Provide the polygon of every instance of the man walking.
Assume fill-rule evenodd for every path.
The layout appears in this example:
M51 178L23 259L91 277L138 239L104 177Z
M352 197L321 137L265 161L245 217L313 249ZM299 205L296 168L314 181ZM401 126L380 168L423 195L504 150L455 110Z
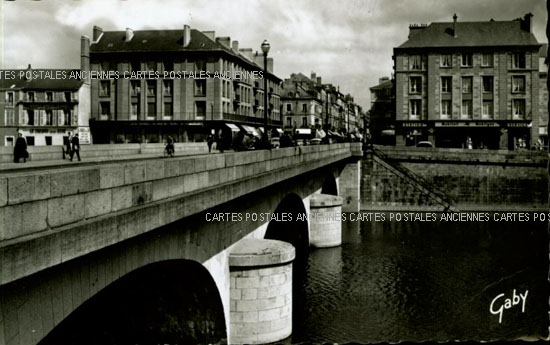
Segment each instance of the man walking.
M63 137L63 140L65 148L63 150L63 159L65 159L66 155L70 157L72 156L71 149L71 141L72 139L71 132L69 132L67 137Z
M72 162L75 152L76 154L79 162L81 160L79 152L80 147L79 142L78 134L75 134L72 138L71 140L72 148L70 156L70 159Z
M19 133L15 143L14 150L14 161L15 163L19 163L20 158L23 158L23 162L26 162L27 157L28 159L27 144L25 138L23 137L21 133Z

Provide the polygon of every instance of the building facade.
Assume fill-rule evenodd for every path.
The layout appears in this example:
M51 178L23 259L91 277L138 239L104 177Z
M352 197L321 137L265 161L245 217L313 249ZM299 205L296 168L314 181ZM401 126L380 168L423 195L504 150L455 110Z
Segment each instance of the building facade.
M394 61L396 96L396 139L398 145L414 145L420 141L429 140L437 147L502 148L530 147L533 122L539 115L539 44L532 32L532 13L511 21L459 22L455 14L453 22L411 26L408 40L394 50Z
M280 112L280 89L282 80L273 74L273 58L267 58L267 74L264 74L263 54L253 53L252 49L239 49L238 41L233 41L228 37L216 37L213 31L200 32L185 25L182 30L116 31L105 31L95 26L92 42L83 46L82 56L89 57L89 68L95 75L91 80L91 126L95 142L99 143L118 142L163 142L170 135L178 142L193 141L203 141L208 134L214 131L230 139L232 131L249 130L258 135L257 129L263 130L265 111L270 126L280 128L282 124ZM268 104L264 104L264 92L268 92ZM267 90L264 90L264 78L267 78Z
M370 119L370 133L372 137L372 141L377 144L395 144L395 99L394 80L387 77L381 77L377 86L370 87L371 99L371 106L369 111Z
M357 137L362 136L364 125L365 114L360 106L354 103L354 98L349 94L345 95L340 92L338 87L328 84L323 84L321 78L313 72L309 78L301 73L293 74L283 82L283 94L281 98L285 132L291 132L296 129L321 129L325 132L347 134L352 134Z
M87 94L86 89L79 77L79 70L55 69L34 69L29 65L28 69L10 70L1 70L3 76L0 80L0 128L1 145L6 146L13 146L18 135L22 134L29 146L63 145L69 134L79 133L82 143L89 143L90 139L86 115Z

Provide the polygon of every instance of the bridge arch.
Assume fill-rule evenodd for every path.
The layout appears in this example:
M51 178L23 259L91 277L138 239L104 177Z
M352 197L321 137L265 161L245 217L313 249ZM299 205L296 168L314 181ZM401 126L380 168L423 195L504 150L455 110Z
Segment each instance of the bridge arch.
M294 193L290 193L281 200L273 213L277 215L276 219L271 220L268 225L264 238L284 241L292 244L296 249L297 258L306 255L309 245L309 226L307 218L307 211L301 197ZM287 221L282 215L289 215L293 221Z
M39 344L44 345L82 344L161 343L217 343L226 338L226 326L223 306L217 286L208 270L197 261L178 259L158 262L141 267L123 276L100 291L81 305L52 330Z

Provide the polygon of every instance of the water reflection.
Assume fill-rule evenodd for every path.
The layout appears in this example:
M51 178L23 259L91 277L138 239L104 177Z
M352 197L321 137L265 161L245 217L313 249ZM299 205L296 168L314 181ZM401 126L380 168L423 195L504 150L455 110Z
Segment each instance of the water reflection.
M435 341L480 339L487 340L547 334L548 288L546 277L548 271L546 223L480 223L348 222L343 224L343 246L335 248L313 250L310 254L301 277L297 277L296 313L299 317L295 323L292 342L372 342L408 340L412 341L431 340ZM512 294L513 289L529 292L525 313L521 314L521 308L507 310L501 325L497 316L489 314L489 303L500 293Z

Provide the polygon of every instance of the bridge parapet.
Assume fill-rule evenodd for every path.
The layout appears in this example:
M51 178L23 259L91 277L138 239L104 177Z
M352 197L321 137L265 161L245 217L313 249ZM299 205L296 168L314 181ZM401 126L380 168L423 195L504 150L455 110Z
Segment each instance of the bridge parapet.
M65 170L54 169L0 175L0 285L43 269L146 232L268 186L321 167L352 157L358 143L339 144L288 148L269 151L265 150L167 159L151 159L135 162L77 167Z

